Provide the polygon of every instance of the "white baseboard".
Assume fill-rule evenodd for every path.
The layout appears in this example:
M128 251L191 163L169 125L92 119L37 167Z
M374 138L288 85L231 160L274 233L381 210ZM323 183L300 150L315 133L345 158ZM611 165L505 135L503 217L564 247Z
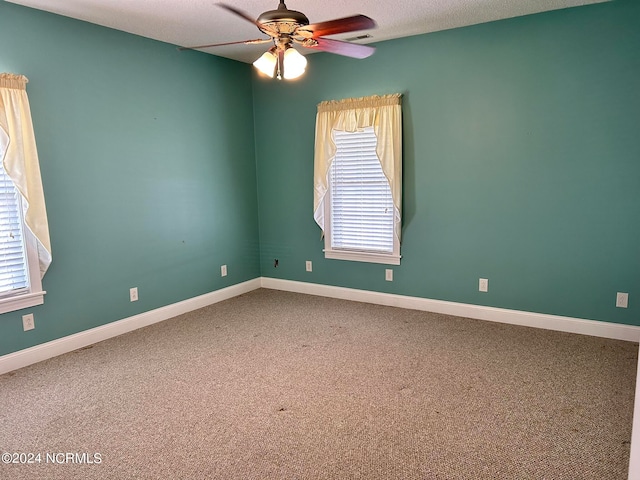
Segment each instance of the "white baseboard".
M525 326L634 342L640 342L640 327L628 325L529 312L422 298L340 287L262 277L261 286L266 288L362 302L445 314L481 320Z
M261 277L180 302L127 318L0 357L0 374L4 373L114 337L251 291L261 287L266 288L362 302L453 315L463 317L553 330L636 342L640 341L640 327L620 324L520 311L384 293L318 284Z
M452 315L469 318L594 336L636 342L640 341L640 327L590 320L452 302L310 283L261 277L180 302L127 318L0 357L0 374L38 362L140 328L246 293L261 287L266 288L362 302Z
M6 373L89 345L168 319L243 294L261 287L261 278L251 280L196 297L107 324L6 355L0 357L0 374Z
M451 302L309 283L262 277L124 319L0 357L0 375L140 328L252 291L260 287L314 295L452 315L463 317L553 330L636 342L640 341L640 327L589 320ZM639 360L632 433L630 465L628 480L640 480L640 364Z

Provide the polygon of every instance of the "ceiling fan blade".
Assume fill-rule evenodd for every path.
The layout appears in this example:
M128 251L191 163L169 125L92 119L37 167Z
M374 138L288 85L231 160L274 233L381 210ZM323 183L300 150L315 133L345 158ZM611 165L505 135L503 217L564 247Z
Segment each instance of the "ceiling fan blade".
M375 51L375 47L336 40L324 38L314 38L318 45L305 45L303 42L302 45L308 48L319 50L327 52L360 59L366 58L372 55Z
M178 50L189 50L206 48L238 44L245 44L249 45L258 44L268 43L272 42L272 38L266 39L256 39L250 40L229 42L212 44L184 47L179 47Z
M247 13L232 6L222 3L218 3L217 5L244 19L257 26L258 28L262 28L263 26Z
M244 19L253 24L264 33L276 38L278 36L278 32L269 26L264 24L262 24L245 12L230 5L222 3L218 3L217 5Z
M364 15L356 15L352 16L308 25L299 28L298 30L309 31L313 33L313 37L316 38L322 36L330 35L361 30L371 29L376 27L376 22L372 19Z

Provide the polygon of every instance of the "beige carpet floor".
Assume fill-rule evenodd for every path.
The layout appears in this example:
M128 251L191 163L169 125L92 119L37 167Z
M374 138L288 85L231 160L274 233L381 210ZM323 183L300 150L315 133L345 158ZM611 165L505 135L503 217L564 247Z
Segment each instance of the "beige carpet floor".
M0 376L0 452L31 454L31 464L0 463L1 479L595 479L627 479L638 344L262 289L2 376ZM30 458L10 456L20 462Z

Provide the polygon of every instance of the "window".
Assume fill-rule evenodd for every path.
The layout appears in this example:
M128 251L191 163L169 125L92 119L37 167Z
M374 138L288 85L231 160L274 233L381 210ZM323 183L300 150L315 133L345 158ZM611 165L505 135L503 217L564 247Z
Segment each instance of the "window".
M362 260L385 263L393 263L390 256L399 256L399 247L394 240L394 206L390 187L376 154L377 140L372 126L359 131L353 132L333 131L333 137L336 148L336 154L329 171L329 191L326 206L329 210L326 216L330 221L325 226L325 253L327 258L342 258L359 256Z
M39 165L28 99L26 93L27 77L0 72L0 314L44 303L41 279L51 263L51 254L48 225Z
M388 95L321 103L318 107L314 169L315 194L314 203L314 216L324 233L324 258L400 265L401 133L400 95Z
M6 173L1 163L0 165L0 313L36 305L43 303L43 294L39 274L37 252L32 233L23 225L22 204L22 199L10 177Z

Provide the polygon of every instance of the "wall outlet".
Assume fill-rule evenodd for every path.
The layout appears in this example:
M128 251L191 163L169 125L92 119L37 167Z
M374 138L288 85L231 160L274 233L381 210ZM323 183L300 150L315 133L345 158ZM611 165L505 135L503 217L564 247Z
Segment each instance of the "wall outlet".
M35 328L34 318L34 314L33 314L22 315L23 329L25 331L31 330Z
M393 281L393 269L386 269L385 272L385 280L390 282Z
M306 271L308 272L312 272L312 261L306 261Z
M628 308L628 293L617 292L616 301L616 307L623 308Z
M130 301L133 302L138 301L138 288L136 287L132 287L134 288L130 288Z
M227 276L227 265L222 265L221 268L221 276L223 277Z
M479 291L482 292L488 292L488 279L480 278L479 281Z

